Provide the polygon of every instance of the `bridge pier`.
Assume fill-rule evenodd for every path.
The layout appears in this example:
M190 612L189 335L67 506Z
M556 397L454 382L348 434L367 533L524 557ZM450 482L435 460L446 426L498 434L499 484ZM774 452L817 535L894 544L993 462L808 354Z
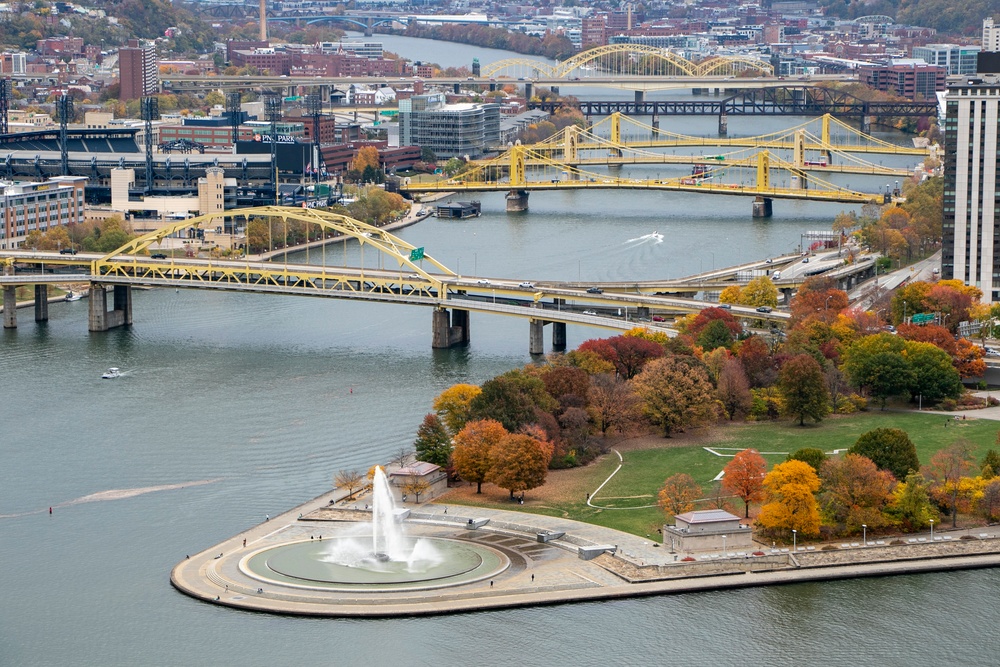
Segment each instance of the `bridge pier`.
M637 103L644 103L644 91L640 90L636 90L634 93L634 101Z
M544 353L544 328L545 320L530 319L529 322L529 353L532 355L540 355Z
M699 88L692 88L691 91L693 96L699 96L703 94L703 89Z
M497 83L493 82L492 81L489 85L489 91L494 93L497 89Z
M12 285L5 285L3 288L3 296L4 316L3 327L6 329L14 329L17 327L16 306L16 286Z
M752 215L753 218L769 218L773 216L772 202L771 198L757 196L753 202Z
M651 124L653 130L652 134L654 139L660 126L659 116L655 112L652 117Z
M649 307L645 306L637 306L636 316L638 320L648 320L650 317L650 311Z
M552 341L552 349L558 351L563 351L567 348L566 337L566 323L553 322Z
M453 84L453 93L457 95L460 94L461 84L457 82Z
M528 210L528 200L529 192L525 190L510 190L506 196L506 210L508 213L515 212L524 212Z
M112 293L113 297L112 310L108 310L107 291L104 284L92 283L90 288L89 305L89 331L94 332L106 331L110 329L125 326L131 326L133 322L131 285L114 285Z
M860 132L867 135L871 133L871 117L867 115L862 115L860 119Z
M723 137L728 135L728 115L724 112L720 112L718 124L718 134Z
M36 284L34 287L34 313L36 322L47 322L49 318L48 315L48 305L47 284Z
M551 86L550 89L554 94L558 95L560 94L558 86Z
M784 304L787 305L789 304L792 298L794 290L789 287L781 288L780 291L782 295Z
M530 102L533 95L533 84L529 82L524 83L525 96L526 102Z
M432 319L432 349L446 349L454 346L468 344L470 340L469 310L452 309L450 313L448 309L441 308L433 310Z

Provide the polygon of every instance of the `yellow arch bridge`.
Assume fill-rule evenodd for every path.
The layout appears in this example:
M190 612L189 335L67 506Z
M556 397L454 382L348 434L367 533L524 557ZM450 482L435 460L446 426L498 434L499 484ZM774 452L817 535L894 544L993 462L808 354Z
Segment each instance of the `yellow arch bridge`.
M547 140L533 145L515 145L494 159L475 162L454 177L432 182L406 182L402 188L410 193L507 191L507 211L525 211L530 191L585 189L632 189L665 190L754 197L753 217L770 217L773 199L793 199L857 204L888 203L900 192L870 193L835 185L817 174L824 173L905 176L912 172L876 165L857 158L852 153L926 156L929 149L898 146L860 133L829 115L821 117L818 136L811 131L812 121L781 132L749 138L705 138L680 135L630 121L642 131L643 139L629 139L622 128L625 117L616 113L586 131L571 125ZM693 174L671 178L625 178L584 169L588 166L616 166L624 164L698 164ZM712 155L667 155L652 149L703 147L707 146L751 149ZM850 140L838 144L831 142L831 126L847 131ZM610 128L610 139L596 134L605 122ZM785 160L773 151L788 151L792 156Z
M623 292L587 293L584 287L561 284L536 285L529 281L460 276L415 246L383 230L345 216L313 209L272 206L233 210L182 220L137 238L110 253L67 255L56 252L21 250L0 251L4 270L0 278L4 296L4 328L17 327L16 287L34 285L36 322L48 320L48 284L89 281L90 287L88 326L92 332L133 324L132 286L188 288L335 298L432 307L432 347L444 348L470 341L470 312L484 312L524 318L529 321L529 351L542 354L544 325L552 324L553 349L565 349L567 323L628 331L639 324L674 335L671 325L648 321L652 312L677 315L698 311L712 304L691 299ZM305 225L317 244L350 239L377 251L378 268L329 266L324 252L322 263L280 264L248 258L228 259L164 256L160 242L195 229L228 223L235 226L262 219L272 226ZM751 308L733 307L733 315L781 324L788 318L784 312L758 313Z

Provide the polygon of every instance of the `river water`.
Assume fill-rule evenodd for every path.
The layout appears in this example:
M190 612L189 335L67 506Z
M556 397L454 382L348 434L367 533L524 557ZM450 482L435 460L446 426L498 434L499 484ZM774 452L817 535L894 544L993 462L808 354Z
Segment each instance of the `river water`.
M774 664L996 665L999 581L994 571L908 576L425 618L386 620L311 620L239 612L196 602L170 588L168 572L178 560L327 490L337 469L365 468L409 444L434 395L455 382L478 382L529 361L525 321L473 314L471 345L465 349L431 351L429 310L315 299L168 290L136 291L133 328L88 335L85 301L52 305L49 324L37 326L23 310L20 329L2 332L0 382L4 392L0 502L0 665L96 665L321 664L424 665ZM454 269L494 277L600 280L675 276L790 250L803 230L825 229L840 206L776 202L774 219L754 222L747 198L717 199L669 193L555 193L532 195L528 215L505 215L502 194L483 196L484 216L466 222L428 220L399 233ZM601 332L569 326L570 346ZM127 372L119 381L102 381L100 372L114 364ZM325 258L330 265L343 260L339 247ZM347 247L348 262L360 251ZM324 261L314 250L308 261Z

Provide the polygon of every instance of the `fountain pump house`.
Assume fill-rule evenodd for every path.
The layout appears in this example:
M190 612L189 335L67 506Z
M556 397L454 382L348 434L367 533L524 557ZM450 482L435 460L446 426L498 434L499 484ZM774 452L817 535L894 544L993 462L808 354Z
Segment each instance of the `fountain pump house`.
M664 542L672 551L683 552L718 550L748 549L752 547L752 531L750 527L741 525L739 517L724 510L715 509L689 512L675 516L675 525L665 525L663 529Z

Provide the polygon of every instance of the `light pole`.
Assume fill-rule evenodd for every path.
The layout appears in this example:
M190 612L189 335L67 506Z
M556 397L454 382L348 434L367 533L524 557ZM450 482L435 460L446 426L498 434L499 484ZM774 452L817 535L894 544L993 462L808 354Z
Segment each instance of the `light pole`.
M726 554L726 540L727 536L726 535L722 535L723 545L723 555L725 558Z
M934 521L932 518L930 521L930 535L932 542L934 538L933 532L934 526Z
M867 526L866 524L862 524L863 530L863 545L867 547L867 539L866 534Z
M797 552L797 531L796 529L792 529L793 537L793 552Z

